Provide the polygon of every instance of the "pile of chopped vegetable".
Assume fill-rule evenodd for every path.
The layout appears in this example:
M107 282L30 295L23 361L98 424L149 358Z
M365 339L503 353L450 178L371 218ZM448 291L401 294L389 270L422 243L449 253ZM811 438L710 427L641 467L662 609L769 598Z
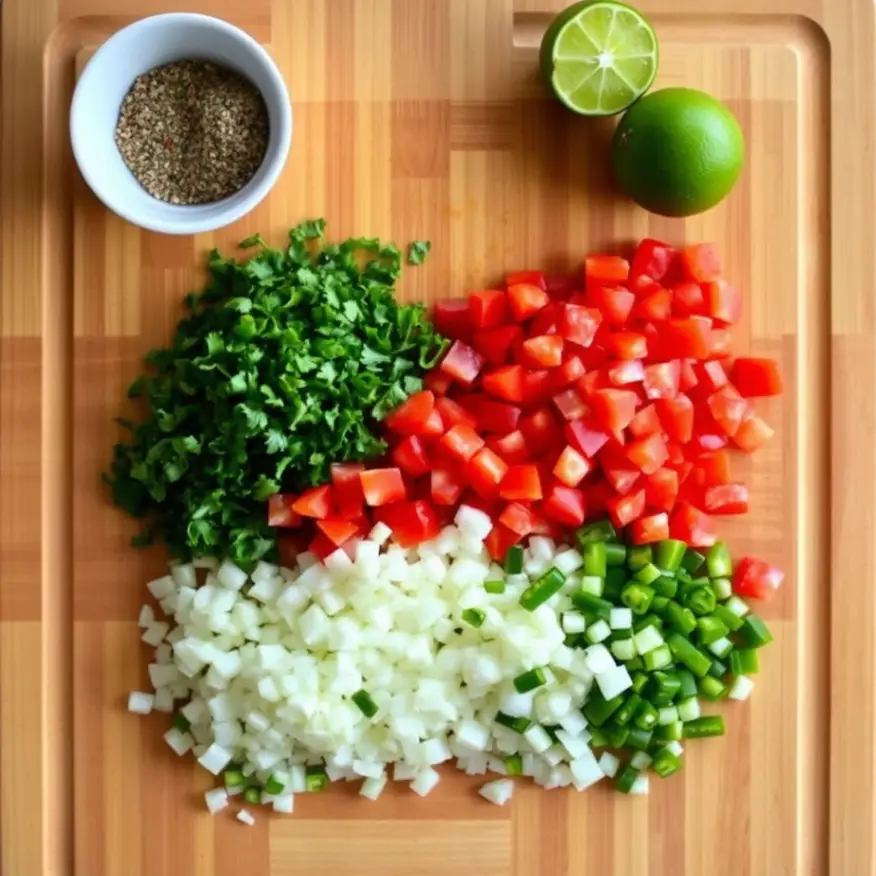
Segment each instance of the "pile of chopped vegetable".
M405 545L430 539L460 501L482 508L496 524L487 541L492 557L501 559L509 547L534 533L561 537L564 530L607 515L617 527L630 526L633 542L648 543L671 537L696 546L708 546L717 539L716 515L744 513L748 507L748 487L730 476L730 447L753 453L773 432L756 412L749 398L780 393L782 384L775 363L768 359L729 358L729 327L740 317L741 296L721 275L714 247L703 243L678 250L648 238L640 243L631 262L616 256L588 256L581 277L548 277L534 270L506 275L505 288L472 292L468 298L441 302L435 308L436 327L454 342L438 367L425 377L426 389L411 396L384 421L393 466L359 474L347 467L332 469L332 483L302 495L273 496L268 515L273 526L296 529L308 518L320 521L309 549L322 557L379 519L387 519ZM302 532L310 539L314 533L306 524Z
M333 246L323 243L323 220L296 225L286 249L271 249L257 235L241 244L259 250L245 262L212 253L208 263L210 278L204 292L186 297L189 315L178 324L172 346L151 351L145 358L150 370L131 385L129 396L148 401L148 412L140 423L124 421L131 438L116 446L109 480L116 503L135 516L149 518L139 543L162 537L174 557L226 556L246 565L274 554L274 540L264 518L264 502L276 492L325 481L331 461L369 458L385 451L375 427L389 411L422 387L423 376L446 348L419 305L399 306L392 291L401 271L401 254L395 246L360 237ZM429 248L421 242L411 248L410 260L419 263Z
M144 640L157 649L149 671L155 694L132 693L129 707L135 712L178 711L165 740L180 756L193 749L201 764L225 783L207 794L207 805L215 813L237 792L249 803L269 802L280 812L292 811L294 793L322 790L329 781L363 779L361 795L376 800L391 776L424 796L440 781L434 766L452 759L470 774L526 775L547 788L572 785L580 791L610 775L622 792L647 792L646 767L664 778L681 768L682 740L724 734L722 718L702 715L700 699L748 698L759 647L771 641L767 629L733 590L729 553L719 542L703 555L675 540L627 547L607 520L586 526L577 533L578 547L558 546L549 538L533 536L527 548L511 547L504 568L491 564L483 542L493 525L484 512L462 505L454 523L414 551L387 542L391 530L381 523L347 552L339 548L322 563L309 553L300 554L294 571L260 563L250 577L232 562L210 563L206 582L198 588L193 565L178 565L148 587L175 624L157 620L150 605L140 613ZM511 795L506 785L483 788L485 797L501 804ZM751 560L739 565L735 587L741 589Z
M162 440L179 440L174 419L161 439L162 392L179 401L189 390L193 357L183 329L146 386L156 415L117 454L114 488L122 505L156 511L166 539L165 505L150 490L162 488L189 513L186 531L170 548L179 556L205 556L148 585L168 619L143 606L143 640L157 649L149 673L155 693L132 693L130 711L175 713L165 741L180 755L190 752L223 783L205 795L211 813L224 809L235 795L291 813L295 793L323 790L331 781L362 779L361 795L376 800L391 777L425 796L440 781L436 765L452 759L469 774L502 774L481 788L481 795L500 806L512 797L514 776L529 776L542 786L586 788L608 776L623 793L647 793L650 772L665 778L682 767L683 740L724 734L723 717L703 714L703 701L748 698L769 631L742 598L770 598L784 574L760 558L744 557L735 565L717 534L716 517L748 510L748 487L730 476L730 449L753 452L773 434L749 399L781 393L780 373L771 359L730 358L729 327L740 317L741 295L721 277L714 248L641 241L631 262L615 256L589 256L580 277L551 277L533 270L506 275L504 287L437 304L433 330L419 311L391 303L399 251L361 240L309 253L304 242L323 228L293 231L296 266L274 284L239 277L294 256L265 249L246 265L219 260L219 297L194 306L194 325L217 320L231 349L243 316L269 339L233 347L242 360L271 343L272 364L257 356L242 399L220 393L210 410L229 412L295 371L316 400L295 406L261 404L265 417L287 417L277 449L261 452L260 434L238 437L233 463L205 464L220 444L199 444L186 468L168 473ZM287 295L288 326L273 340L275 321L253 315ZM177 484L223 482L203 511ZM367 297L382 328L353 318L350 294L363 314ZM274 475L252 470L274 456L287 460ZM363 247L376 257L359 269L351 252ZM200 430L226 435L221 415ZM255 561L268 556L276 532L279 564ZM205 364L230 370L230 359L208 355ZM408 260L421 262L429 246L414 244ZM326 362L348 381L328 381ZM246 314L232 301L252 301ZM299 360L323 358L309 370ZM284 346L292 329L298 346Z

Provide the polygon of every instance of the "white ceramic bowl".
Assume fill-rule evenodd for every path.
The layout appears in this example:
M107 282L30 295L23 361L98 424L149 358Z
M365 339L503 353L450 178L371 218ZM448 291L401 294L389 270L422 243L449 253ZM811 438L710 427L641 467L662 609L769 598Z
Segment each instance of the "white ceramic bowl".
M190 234L221 228L248 213L267 195L283 168L291 144L292 114L289 96L281 74L267 52L245 32L220 19L197 14L172 13L142 19L120 30L100 47L88 63L77 83L71 107L70 128L74 157L87 184L108 208L139 227L170 234ZM264 98L269 118L269 140L264 160L252 179L238 192L220 201L199 205L174 205L162 202L145 191L125 165L115 143L114 134L122 101L136 77L152 68L181 59L206 59L242 74L258 88Z

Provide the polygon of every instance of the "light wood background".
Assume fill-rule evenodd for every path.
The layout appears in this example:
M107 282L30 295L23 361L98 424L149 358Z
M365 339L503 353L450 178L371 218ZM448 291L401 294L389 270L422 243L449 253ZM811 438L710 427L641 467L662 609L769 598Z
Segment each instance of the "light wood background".
M196 0L185 7L229 18L268 45L287 77L295 107L293 147L287 170L268 201L234 227L192 239L143 234L104 210L79 180L68 151L67 112L78 59L132 17L175 9L174 0L6 0L0 9L0 795L0 874L95 876L448 876L464 869L481 876L785 876L875 876L876 742L874 379L874 9L868 0L645 0L664 52L658 84L703 87L729 103L744 127L750 155L743 179L727 202L705 216L678 222L651 217L613 195L605 167L611 125L578 120L547 99L534 76L536 45L558 0ZM331 237L361 234L434 241L431 258L402 281L404 297L431 299L460 294L516 267L574 267L590 249L617 248L645 234L680 241L714 239L747 301L735 348L775 356L783 363L787 392L761 407L778 431L771 446L753 459L736 459L736 471L752 485L752 513L725 528L734 550L756 552L788 569L786 590L764 610L776 633L751 703L727 706L728 737L690 745L683 776L653 783L650 798L626 799L600 788L582 795L520 786L511 805L499 810L476 797L473 782L450 773L426 801L400 788L371 804L347 789L297 800L293 817L260 816L254 829L202 810L205 775L164 748L162 716L141 720L123 711L127 690L145 684L147 655L134 623L146 580L161 569L161 554L129 550L130 523L109 506L98 479L117 434L110 420L124 410L124 390L145 350L168 339L183 294L197 284L204 251L258 231L277 241L294 221L325 215Z

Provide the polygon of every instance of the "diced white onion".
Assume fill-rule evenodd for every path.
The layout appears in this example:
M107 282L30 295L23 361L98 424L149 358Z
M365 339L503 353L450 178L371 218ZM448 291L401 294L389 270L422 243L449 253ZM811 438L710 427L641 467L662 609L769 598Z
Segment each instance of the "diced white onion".
M611 778L616 775L620 765L619 759L613 754L605 750L598 761L598 764L604 775Z
M495 805L502 806L510 800L513 794L514 788L513 782L509 779L502 779L484 784L479 790L479 794L487 800Z
M137 714L146 715L152 712L154 705L154 695L149 693L133 691L129 694L128 705L128 711Z
M742 701L749 698L754 688L754 681L749 677L740 675L735 678L728 695L730 699Z
M424 797L429 794L440 781L440 774L429 766L425 769L420 771L413 780L410 785L411 789L420 796Z
M253 826L255 823L255 818L249 811L245 809L241 809L236 815L236 819L242 823L248 826Z
M215 814L225 808L228 804L228 793L224 787L218 787L205 792L204 796L207 808L211 814Z

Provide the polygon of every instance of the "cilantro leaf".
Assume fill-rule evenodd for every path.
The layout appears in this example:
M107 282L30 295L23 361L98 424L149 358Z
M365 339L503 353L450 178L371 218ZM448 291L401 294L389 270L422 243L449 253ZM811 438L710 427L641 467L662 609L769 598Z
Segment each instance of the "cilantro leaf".
M431 249L431 242L424 240L418 240L413 242L409 245L408 252L408 263L416 266L420 265L424 262L427 255Z
M186 316L179 323L169 346L148 352L145 372L129 387L129 396L149 405L145 419L121 419L127 434L115 447L109 471L104 477L118 505L145 522L136 544L148 544L161 537L174 557L226 556L244 565L275 556L274 532L267 524L265 500L278 491L296 491L328 480L331 462L367 459L387 451L375 428L386 414L422 386L422 377L449 343L435 332L421 305L399 306L393 290L402 269L400 249L375 238L352 238L337 245L324 242L325 220L315 219L292 228L286 249L273 249L257 234L241 243L256 250L242 262L213 251L208 258L209 279L203 291L185 296ZM430 246L420 240L409 249L408 260L419 265Z

